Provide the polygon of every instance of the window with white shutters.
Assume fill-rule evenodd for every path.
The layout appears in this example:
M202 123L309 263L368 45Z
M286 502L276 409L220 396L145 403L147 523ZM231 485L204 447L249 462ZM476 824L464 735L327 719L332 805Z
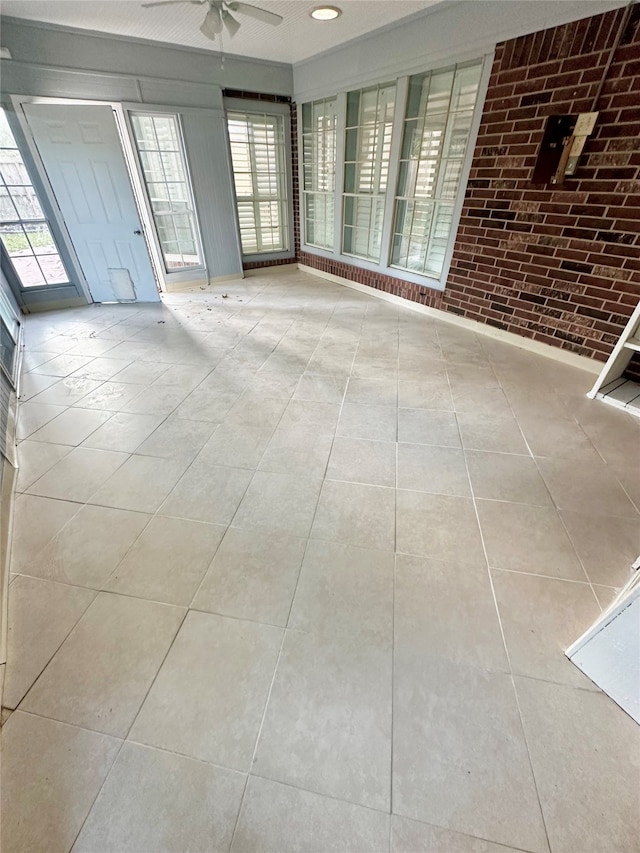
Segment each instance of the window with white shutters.
M376 262L380 262L385 202L388 177L396 88L395 83L372 87L347 93L343 209L343 253Z
M320 248L333 249L334 239L335 181L336 155L336 97L304 104L302 110L303 150L303 188L306 243Z
M242 251L244 256L287 251L289 246L288 205L284 116L264 113L243 113L232 111L227 114L228 128L233 168Z
M417 75L410 78L398 175L391 257L391 266L437 277L442 273L451 234L455 203L458 193L483 64L479 63Z

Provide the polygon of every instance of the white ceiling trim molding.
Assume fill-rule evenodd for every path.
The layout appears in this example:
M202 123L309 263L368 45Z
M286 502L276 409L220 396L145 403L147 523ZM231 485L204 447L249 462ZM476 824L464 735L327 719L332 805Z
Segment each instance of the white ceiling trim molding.
M477 58L492 52L496 44L509 39L601 13L627 5L627 0L528 0L464 0L439 4L418 17L374 33L294 65L294 99L299 103L331 95L366 84L385 81L400 76Z
M238 12L233 14L241 27L232 38L225 31L222 36L223 52L266 60L293 63L359 37L424 10L440 0L335 0L342 11L340 17L328 22L315 21L309 16L312 9L319 4L318 0L253 0L253 4L283 17L283 22L276 27ZM211 42L199 31L208 7L198 4L171 5L142 9L142 0L4 0L3 13L21 19L77 28L87 32L94 31L201 49L210 52L220 51L220 39Z

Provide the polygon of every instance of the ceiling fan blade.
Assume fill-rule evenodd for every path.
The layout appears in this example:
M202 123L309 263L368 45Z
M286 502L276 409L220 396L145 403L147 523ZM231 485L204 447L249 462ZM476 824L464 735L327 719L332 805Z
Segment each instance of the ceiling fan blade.
M221 10L217 7L212 5L209 10L200 28L201 33L211 40L215 40L218 35L223 31L223 24L221 16Z
M240 24L226 9L222 11L222 21L231 38L237 33L240 28Z
M254 18L268 24L276 26L282 23L283 17L277 14L243 2L236 2L234 1L227 4L232 11L238 12Z

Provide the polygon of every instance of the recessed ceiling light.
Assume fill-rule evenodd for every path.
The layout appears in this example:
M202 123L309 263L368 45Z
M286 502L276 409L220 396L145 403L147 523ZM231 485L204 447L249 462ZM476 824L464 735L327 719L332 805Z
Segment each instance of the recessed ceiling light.
M314 8L310 13L310 16L314 19L320 21L325 21L334 20L342 14L342 10L334 6L322 6Z

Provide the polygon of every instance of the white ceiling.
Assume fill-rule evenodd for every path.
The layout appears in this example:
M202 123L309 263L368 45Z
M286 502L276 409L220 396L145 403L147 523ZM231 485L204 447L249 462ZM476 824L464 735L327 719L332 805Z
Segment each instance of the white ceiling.
M279 26L273 27L238 13L233 14L243 24L233 40L225 34L222 45L224 52L268 60L290 63L298 62L432 6L442 0L327 0L342 9L342 15L332 22L316 22L309 17L309 12L324 0L246 0L251 3L282 15L285 21ZM141 0L2 0L2 11L4 15L106 33L140 38L167 43L219 51L220 41L211 42L198 31L206 13L206 6L189 3L144 9Z

